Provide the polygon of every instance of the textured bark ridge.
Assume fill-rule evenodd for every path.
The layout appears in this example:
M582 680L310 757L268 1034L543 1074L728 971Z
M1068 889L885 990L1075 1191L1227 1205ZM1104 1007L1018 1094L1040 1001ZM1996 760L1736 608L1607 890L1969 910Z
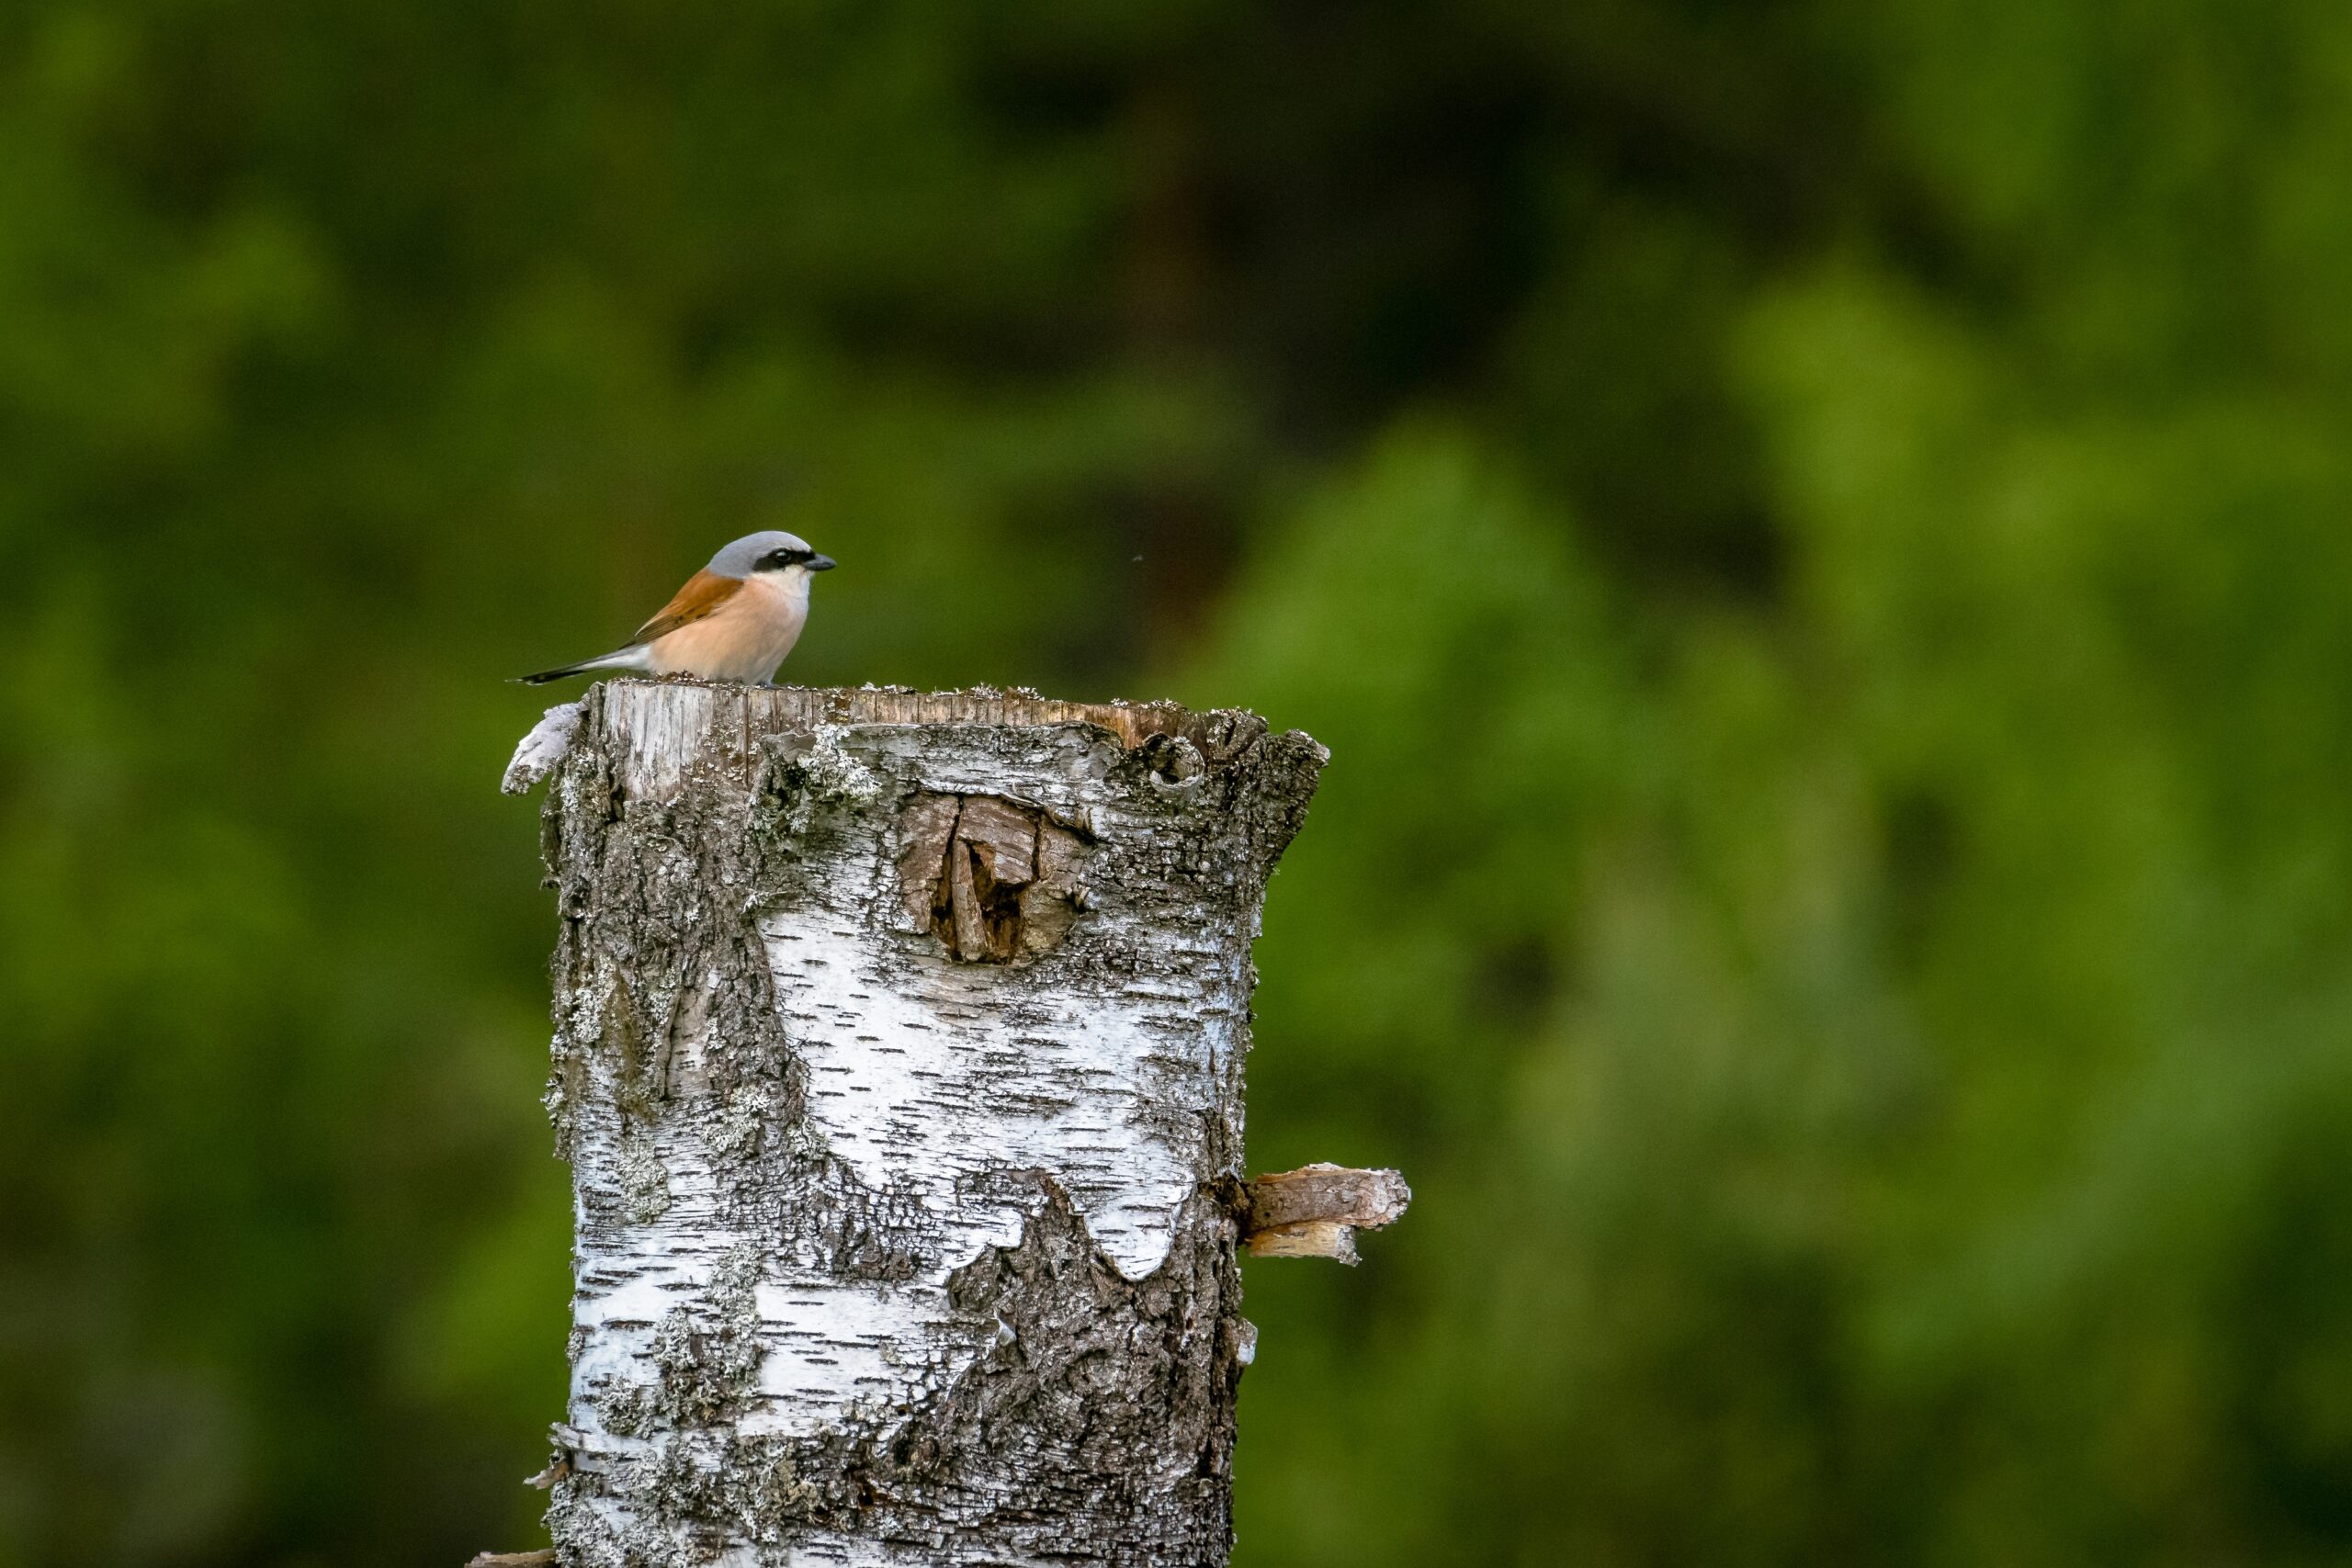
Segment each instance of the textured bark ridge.
M575 1178L577 1238L569 1422L560 1428L548 1523L566 1568L703 1564L1217 1564L1227 1558L1234 1390L1254 1338L1239 1314L1236 1250L1250 1203L1239 1167L1251 944L1267 874L1299 825L1325 753L1243 713L1051 703L1018 693L826 692L620 681L595 688L522 778L553 777L542 831L561 913L550 1112Z

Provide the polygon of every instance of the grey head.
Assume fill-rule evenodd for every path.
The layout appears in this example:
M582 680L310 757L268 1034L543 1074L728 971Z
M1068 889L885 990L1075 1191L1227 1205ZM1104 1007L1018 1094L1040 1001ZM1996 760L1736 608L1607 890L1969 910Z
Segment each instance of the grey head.
M830 570L837 564L831 558L814 552L806 542L791 533L770 529L730 541L712 557L707 569L712 574L741 580L758 572L788 570L797 567L811 572Z

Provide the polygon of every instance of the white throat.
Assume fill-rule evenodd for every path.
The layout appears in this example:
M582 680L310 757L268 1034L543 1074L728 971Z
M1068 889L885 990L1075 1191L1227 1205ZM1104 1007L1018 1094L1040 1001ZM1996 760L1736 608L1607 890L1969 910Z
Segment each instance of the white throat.
M785 597L790 604L805 613L809 598L813 574L804 565L793 565L778 570L754 572L751 581L771 587Z

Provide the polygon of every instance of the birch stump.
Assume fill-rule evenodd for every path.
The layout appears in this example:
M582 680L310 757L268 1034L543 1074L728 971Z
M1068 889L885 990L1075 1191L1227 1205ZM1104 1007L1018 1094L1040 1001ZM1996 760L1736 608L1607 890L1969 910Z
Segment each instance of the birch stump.
M1269 871L1299 826L1327 753L1245 713L1053 703L1023 694L797 690L625 681L600 685L526 741L509 785L550 774L543 847L560 906L550 1113L574 1174L576 1240L571 1390L548 1519L570 1568L702 1564L1222 1564L1228 1557L1235 1393L1255 1334L1240 1315L1237 1252L1252 1201L1241 1179L1242 1062L1250 1043L1250 951ZM1317 1219L1289 1193L1277 1218L1289 1245L1312 1249ZM1380 1205L1351 1187L1352 1224Z

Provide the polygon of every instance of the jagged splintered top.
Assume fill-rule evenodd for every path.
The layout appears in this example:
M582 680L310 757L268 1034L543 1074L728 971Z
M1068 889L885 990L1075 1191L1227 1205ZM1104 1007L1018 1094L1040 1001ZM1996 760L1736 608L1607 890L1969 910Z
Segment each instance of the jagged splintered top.
M855 688L757 687L667 677L660 680L615 679L601 683L582 700L550 709L519 746L503 779L506 794L524 794L551 772L568 750L592 700L600 704L602 731L626 753L640 793L663 793L693 760L719 766L751 759L762 741L774 736L812 732L823 727L880 725L1032 728L1085 725L1102 728L1131 750L1159 737L1185 739L1207 755L1220 754L1267 730L1263 719L1238 709L1196 712L1171 702L1080 703L1047 698L1027 689L978 686L953 692L921 693L907 687L868 685Z
M606 701L628 703L660 702L664 692L701 688L726 695L740 694L748 710L775 731L803 730L828 724L964 724L1023 728L1083 723L1108 729L1131 749L1155 735L1183 735L1201 727L1204 717L1173 703L1082 703L1046 698L1029 689L978 686L953 692L923 693L907 687L869 685L854 688L756 687L676 680L610 682Z

